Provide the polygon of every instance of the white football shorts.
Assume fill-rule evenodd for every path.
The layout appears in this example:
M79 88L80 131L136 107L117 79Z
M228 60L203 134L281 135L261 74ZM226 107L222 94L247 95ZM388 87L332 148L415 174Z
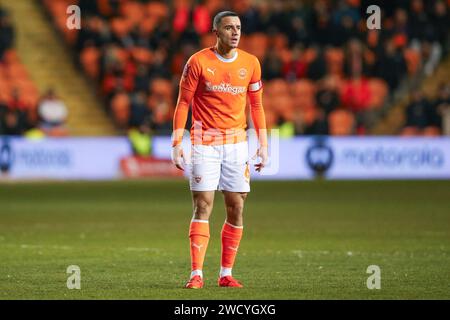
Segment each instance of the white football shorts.
M241 143L217 145L192 145L191 152L191 162L189 167L190 173L189 179L190 183L190 189L193 191L213 191L217 190L235 192L250 192L250 176L248 150L248 143L245 141Z

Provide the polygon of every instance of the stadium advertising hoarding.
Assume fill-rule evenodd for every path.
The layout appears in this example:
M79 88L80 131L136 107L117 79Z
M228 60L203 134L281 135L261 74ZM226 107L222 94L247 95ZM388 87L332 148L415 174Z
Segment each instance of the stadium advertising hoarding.
M380 137L367 137L362 140L358 138L335 138L330 140L329 146L333 153L333 161L325 176L330 179L450 179L450 138L440 138Z
M328 179L450 179L450 138L446 137L338 137L296 137L289 139L270 139L270 146L269 151L270 165L260 173L256 173L252 165L252 179L273 180L311 179L318 176ZM160 157L170 158L170 138L160 138L154 145L154 154ZM256 143L254 139L250 139L249 153L252 157L256 152ZM184 141L184 149L188 150L189 144ZM250 161L256 163L255 158Z
M120 159L130 154L131 150L128 140L124 138L107 137L101 138L53 138L34 140L23 138L9 138L1 137L0 142L0 165L3 178L12 179L60 179L105 180L119 177L119 163Z
M450 179L450 138L442 137L437 138L367 137L298 137L290 139L271 139L269 155L271 160L270 165L260 174L253 171L251 179L258 180L311 179L317 176L321 176L327 179ZM132 170L137 162L133 160L131 147L126 137L86 138L59 138L39 140L30 140L23 138L4 138L0 139L0 161L1 177L9 179L75 179L106 180L124 177L167 176L177 176L169 165L171 144L169 137L153 137L153 156L157 159L158 169L156 173L146 169L156 161L139 161L139 171ZM250 156L256 153L256 142L250 138ZM189 141L182 142L189 156ZM249 161L256 164L256 158Z

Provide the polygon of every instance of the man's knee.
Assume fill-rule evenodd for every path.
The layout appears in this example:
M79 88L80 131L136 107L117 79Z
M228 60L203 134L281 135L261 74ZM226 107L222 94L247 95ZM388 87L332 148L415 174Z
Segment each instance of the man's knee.
M239 193L228 198L226 202L226 205L228 213L235 215L241 215L243 211L244 205L245 200L247 196L247 193Z
M202 199L197 199L194 203L194 212L199 214L202 213L202 214L206 213L210 213L210 212L212 209L212 204L207 201L208 200Z
M199 194L194 196L193 202L194 210L194 215L198 216L199 215L206 216L204 215L209 216L212 210L213 204L213 199L209 199L212 197L206 195Z

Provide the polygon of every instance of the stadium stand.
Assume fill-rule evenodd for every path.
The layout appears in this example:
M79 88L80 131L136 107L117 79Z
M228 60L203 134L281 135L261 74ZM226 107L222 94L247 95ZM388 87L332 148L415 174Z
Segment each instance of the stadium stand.
M41 0L51 14L55 25L76 54L78 62L88 77L97 84L98 92L117 127L122 130L149 122L155 134L167 134L170 130L178 81L184 64L189 56L200 48L213 45L216 37L210 33L212 17L220 10L229 9L237 12L242 19L243 31L240 47L256 55L262 63L265 87L264 102L269 126L273 128L285 123L291 123L295 134L310 134L328 132L333 135L370 134L375 125L383 119L400 96L404 97L424 74L433 74L439 63L449 53L449 1L438 0L388 1L347 0L331 1L232 1L208 0L203 1L177 0L169 3L162 1L110 0ZM65 28L66 6L75 3L79 5L83 13L82 28L79 32ZM380 30L367 30L365 8L374 4L382 8L382 25ZM441 133L439 125L434 132ZM319 129L327 125L329 130Z
M22 135L36 124L37 120L37 111L36 109L39 98L39 93L34 83L31 79L25 67L18 56L14 47L15 35L15 30L8 12L0 6L0 135Z

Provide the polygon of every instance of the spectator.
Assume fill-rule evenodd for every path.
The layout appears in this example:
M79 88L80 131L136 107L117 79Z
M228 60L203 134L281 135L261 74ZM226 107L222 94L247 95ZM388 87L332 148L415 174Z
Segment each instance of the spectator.
M310 125L305 128L304 133L306 135L328 135L329 133L329 127L326 113L322 108L318 108L317 110L317 114L314 120Z
M158 78L170 79L175 93L184 66L190 55L202 46L210 45L210 18L219 10L230 9L238 12L245 27L244 36L258 31L267 35L269 45L262 61L262 77L267 82L281 77L290 82L303 77L317 82L326 77L327 70L338 75L343 86L331 88L326 84L307 92L301 104L316 107L310 101L316 99L317 106L327 117L341 105L354 113L352 117L341 110L335 113L329 132L352 132L355 115L359 134L372 124L375 112L381 114L380 109L372 109L370 103L381 107L386 94L376 88L369 77L381 78L387 82L389 99L394 98L394 91L401 93L403 79L409 74L408 80L417 80L422 73L432 74L444 55L449 52L449 6L446 1L401 0L397 1L368 0L266 1L214 1L174 2L172 6L159 1L160 12L149 12L147 0L134 1L133 7L142 6L142 17L138 16L128 19L124 0L89 1L81 0L79 4L87 15L74 46L78 53L90 43L101 53L99 66L97 70L100 90L108 110L120 110L112 116L120 121L120 127L138 124L137 105L133 103L123 103L121 108L112 107L112 99L119 91L124 101L146 92L150 95L149 102L153 127L164 128L169 125L165 118L171 112L172 102L167 99L154 98L148 84ZM365 8L373 4L382 7L382 30L365 30ZM274 120L280 116L280 110L272 110ZM306 116L311 123L314 110ZM246 38L242 37L241 41L244 48ZM371 92L378 92L372 98ZM382 98L374 99L379 94Z
M18 136L23 134L24 133L24 129L21 123L20 119L20 115L17 110L12 110L8 109L4 114L2 118L2 123L1 125L3 133L1 134L7 135Z
M398 48L397 50L391 38L391 40L386 41L384 49L385 49L379 56L375 66L375 76L384 79L387 83L391 91L396 89L400 83L402 78L406 73L406 63L402 53Z
M429 127L432 123L430 117L432 114L432 107L430 101L425 97L423 93L420 89L415 89L411 94L410 102L406 109L406 123L405 127L403 131L403 135L420 135L424 133L425 128Z
M322 78L326 75L326 69L327 69L324 55L324 51L319 47L315 45L314 49L316 53L314 60L308 65L307 72L307 77L313 80L318 80Z
M12 130L20 134L21 134L27 130L29 125L28 122L28 116L29 106L24 100L18 88L14 88L12 92L11 97L7 104L9 113L8 111L5 117L8 117L8 122L11 126L10 128L14 127L16 129ZM13 118L17 119L13 121ZM13 122L16 123L13 126Z
M319 89L316 94L316 102L320 109L324 111L326 116L328 116L330 112L337 108L340 104L339 94L338 93L336 79L330 76L323 79L319 85Z
M299 16L294 16L291 23L291 27L292 29L289 34L289 42L291 47L300 44L301 44L308 47L311 42L311 37L310 32L307 28L306 24L303 18Z
M65 124L68 115L68 111L66 105L56 95L53 89L49 89L45 95L42 98L38 106L38 113L40 122L39 127L48 135L58 135L67 129L65 129Z
M295 45L292 51L290 61L284 64L283 69L283 76L288 82L292 82L298 79L306 77L307 64L303 56L303 46L299 44Z
M144 64L140 64L137 68L137 72L135 77L134 80L134 90L137 91L147 91L149 87L150 81L149 73L148 71L148 67Z
M236 1L235 4L236 8L232 9L237 13L238 13L241 19L241 23L245 28L245 34L251 34L257 32L259 27L259 13L257 9L248 1ZM207 21L212 21L209 17Z
M148 100L147 95L145 91L141 90L133 94L131 98L131 109L129 123L129 127L137 127L141 126L145 119L150 116L151 113L146 101Z
M12 24L10 16L8 14L4 13L0 18L0 61L2 60L5 52L13 46L15 35L14 29Z
M322 46L331 44L332 38L332 32L333 28L330 19L330 15L328 11L327 4L325 0L321 0L317 1L314 1L314 9L312 17L313 23L313 38L316 43L317 44Z
M280 138L284 139L288 138L292 138L295 134L295 126L294 122L287 119L283 116L281 115L279 116L277 124L278 134Z
M409 21L409 25L408 23L410 33L408 37L412 40L423 40L429 34L431 26L429 22L429 17L424 9L423 0L412 0L410 6L411 10L409 16L410 16Z
M434 102L434 106L435 116L432 123L440 128L441 128L443 134L449 136L450 136L450 83L440 85L438 94L437 98Z
M344 105L352 112L357 113L362 112L368 109L371 94L369 88L367 79L363 77L359 74L354 74L353 78L349 79L344 85L344 86L341 98Z
M344 70L346 75L351 77L355 73L362 73L365 77L371 74L365 55L366 49L363 45L359 39L353 39L348 42L347 47L347 53L346 53Z
M14 89L12 94L12 98L8 101L0 101L0 134L9 135L22 135L27 128L27 119L26 114L27 110L26 105L21 98L20 93L18 89Z
M128 137L131 144L134 155L139 156L151 156L152 150L152 135L151 124L148 117L136 128L132 128L128 130Z
M275 49L271 48L270 48L267 53L263 61L262 66L262 75L263 79L268 80L270 80L283 77L282 76L282 72L283 64Z
M436 38L443 48L444 54L447 54L449 50L449 36L450 16L448 8L443 0L437 0L433 8L432 19L434 22L435 28L434 26L434 31L436 35Z

